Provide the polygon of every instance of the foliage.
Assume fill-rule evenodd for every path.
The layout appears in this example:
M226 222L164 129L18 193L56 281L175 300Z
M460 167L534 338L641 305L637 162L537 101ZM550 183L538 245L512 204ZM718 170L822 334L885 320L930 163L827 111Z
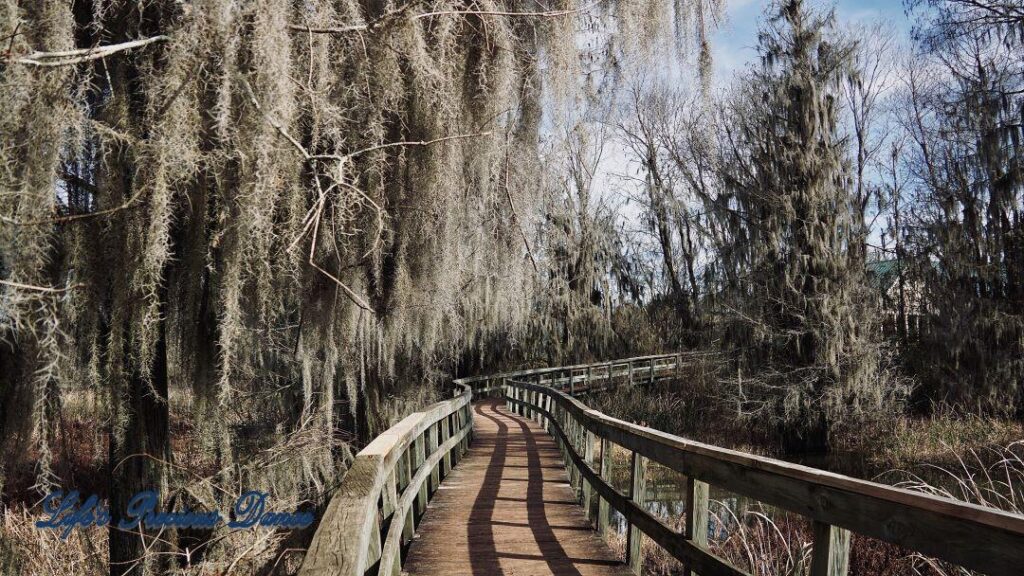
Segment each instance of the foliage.
M537 277L529 240L537 226L531 210L542 198L537 181L542 110L579 100L580 64L590 56L574 42L577 34L602 33L606 41L588 52L645 50L665 37L694 30L705 54L705 0L586 3L564 0L523 3L499 0L309 1L258 0L0 2L0 34L7 49L0 68L0 375L0 410L4 471L36 464L39 491L58 483L51 446L60 430L61 400L85 390L99 399L94 419L108 423L111 509L144 485L168 497L194 485L176 465L172 409L193 413L200 445L213 455L216 477L205 487L273 486L287 498L320 500L349 452L335 438L368 440L414 402L427 402L456 359L500 334L514 338L525 330ZM174 544L111 532L109 549L114 572L163 572L180 562ZM246 469L248 459L292 446L303 440L278 467ZM187 388L185 409L169 399ZM272 439L271 446L252 446L252 436Z
M930 398L959 403L983 412L1020 415L1024 409L1024 392L1019 385L1024 374L1024 195L1021 162L1021 116L1024 106L1020 93L1024 80L1020 67L1019 25L1024 21L1019 2L947 3L921 17L917 33L927 66L910 75L901 116L914 145L906 160L914 186L912 224L904 232L912 246L914 267L925 284L930 321L914 353L913 364L927 386L921 390Z

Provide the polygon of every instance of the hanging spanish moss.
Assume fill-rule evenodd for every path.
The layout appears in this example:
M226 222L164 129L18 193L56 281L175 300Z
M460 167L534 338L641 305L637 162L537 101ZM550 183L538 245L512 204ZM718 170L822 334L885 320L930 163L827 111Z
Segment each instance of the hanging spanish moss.
M536 204L539 133L545 98L572 98L581 55L576 36L611 22L617 50L659 42L657 36L695 28L698 47L705 54L707 15L717 3L676 1L671 19L630 2L507 2L499 0L348 1L4 1L0 7L0 34L10 46L0 68L0 389L5 470L20 467L19 455L35 454L40 490L57 481L50 451L62 390L87 391L96 401L96 420L106 422L111 510L124 509L125 498L142 487L158 487L168 498L225 500L212 486L271 487L279 494L320 494L333 481L353 439L366 441L417 402L427 401L454 361L496 333L514 334L523 328L537 271L529 240L537 223L525 208ZM153 542L110 531L112 573L158 572L180 561L171 542ZM179 471L171 423L185 416L196 427L210 476L202 482ZM284 459L264 458L262 450L301 445ZM271 446L250 446L253 434L281 440Z
M723 192L711 202L729 237L722 264L726 281L725 343L739 356L737 401L742 411L778 422L783 443L790 452L827 449L830 431L836 420L884 405L892 394L877 377L879 349L861 269L850 248L864 239L856 236L850 199L850 164L838 125L838 92L844 79L857 72L851 65L853 44L829 33L832 15L817 13L800 0L774 2L769 21L760 34L761 65L739 89L724 121L725 140L721 162Z

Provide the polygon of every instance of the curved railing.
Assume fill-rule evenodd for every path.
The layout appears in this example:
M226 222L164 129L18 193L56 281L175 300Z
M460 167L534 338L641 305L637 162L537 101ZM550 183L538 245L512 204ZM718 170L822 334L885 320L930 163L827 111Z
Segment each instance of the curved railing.
M401 549L412 540L416 523L425 510L428 500L468 447L472 432L472 391L468 385L460 384L455 398L434 404L423 411L412 414L376 438L358 454L328 506L307 552L300 574L304 576L331 575L400 574Z
M536 369L455 380L457 396L411 415L374 440L360 453L331 501L310 546L300 575L399 575L403 550L411 541L417 524L437 486L466 451L472 434L472 398L502 394L509 408L544 425L560 445L578 501L592 518L595 498L598 531L606 532L610 508L620 512L627 522L627 561L636 573L642 565L641 538L650 538L694 572L704 576L746 574L709 551L707 540L708 498L710 484L811 519L814 529L811 576L845 576L852 531L994 576L1019 576L1024 565L1024 517L992 509L834 474L815 469L699 443L617 419L591 409L572 396L626 383L646 383L674 376L693 355L669 354L585 365ZM647 460L687 476L685 531L678 533L644 509L644 477ZM631 455L630 493L619 493L610 483L612 444L625 448Z
M441 481L464 454L472 435L472 399L503 393L506 385L513 378L532 378L552 384L561 384L578 393L610 386L617 378L625 381L652 380L673 375L685 356L672 354L585 365L537 369L454 380L456 398L436 403L421 412L413 413L376 438L359 453L330 502L315 533L300 572L301 576L348 575L400 575L403 549L411 542L418 522Z
M594 517L591 502L598 497L597 530L606 531L609 506L622 514L628 523L626 557L635 574L642 566L642 537L650 538L695 573L706 576L747 574L710 552L707 543L708 500L709 484L809 518L813 525L812 576L846 576L851 531L993 576L1019 576L1024 573L1024 517L993 509L843 476L803 466L708 445L619 420L587 407L567 391L591 388L598 381L576 377L574 371L557 378L542 375L516 376L504 379L509 408L542 424L555 438L562 451L577 497L590 517ZM681 534L675 531L644 509L644 467L648 459L687 477L685 530ZM610 484L612 443L621 446L631 453L631 493L621 494ZM663 370L652 363L648 373L652 376Z

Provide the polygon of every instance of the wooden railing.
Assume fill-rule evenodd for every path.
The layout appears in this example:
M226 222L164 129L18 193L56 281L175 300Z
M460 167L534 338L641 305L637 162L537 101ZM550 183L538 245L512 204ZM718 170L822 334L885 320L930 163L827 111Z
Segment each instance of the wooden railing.
M490 396L502 397L505 393L505 385L510 379L564 387L570 394L579 395L603 390L620 384L644 383L676 377L680 369L695 358L707 354L690 352L644 356L596 363L531 369L456 380L456 384L470 386L475 398Z
M580 393L610 386L615 379L626 381L650 380L671 376L665 360L670 358L673 369L681 362L683 355L663 355L599 364L538 369L454 380L455 398L434 404L423 411L410 415L376 438L359 453L332 498L315 533L300 572L300 576L335 576L400 575L403 551L411 541L419 520L441 481L464 454L472 437L472 400L479 397L502 395L509 378L537 378L548 383L561 383ZM586 383L577 390L575 383Z
M799 465L712 446L612 418L585 405L572 395L602 387L623 376L644 382L675 372L683 360L678 356L656 356L595 365L500 375L509 409L541 423L557 440L570 474L570 482L589 517L593 515L591 501L599 499L596 523L599 531L606 532L609 508L618 511L628 522L626 554L629 565L638 574L643 564L641 540L648 537L685 565L690 574L735 576L747 574L710 552L708 545L708 502L710 485L807 517L813 524L812 576L843 576L847 573L851 531L993 576L1019 576L1024 574L1024 517L1003 511L847 477ZM647 460L686 476L686 516L683 533L676 532L644 508L644 479ZM631 463L630 493L622 494L610 484L613 443L629 451Z
M562 451L574 490L588 515L593 515L591 503L597 499L597 529L607 531L610 508L619 512L628 522L626 554L629 565L638 574L643 563L641 539L648 537L700 576L732 576L746 574L710 552L707 539L709 485L715 486L809 518L814 526L811 576L843 576L847 571L851 531L887 542L993 576L1024 575L1024 517L992 509L842 476L819 470L703 444L613 418L585 406L576 396L620 385L643 384L674 377L693 355L670 354L583 365L537 369L455 380L456 396L409 416L370 443L355 459L323 516L300 572L301 576L342 575L400 575L403 550L411 541L420 516L440 483L465 452L472 435L472 399L485 396L505 396L509 409L538 421L554 436ZM648 460L687 476L685 531L678 533L644 509L644 475ZM610 484L613 444L630 452L631 478L629 494L620 493Z
M468 385L457 382L457 397L437 403L422 411L412 414L376 438L358 454L326 509L308 550L300 572L302 576L348 575L357 576L371 574L400 575L402 550L412 541L415 527L440 483L464 454L472 435L472 391Z

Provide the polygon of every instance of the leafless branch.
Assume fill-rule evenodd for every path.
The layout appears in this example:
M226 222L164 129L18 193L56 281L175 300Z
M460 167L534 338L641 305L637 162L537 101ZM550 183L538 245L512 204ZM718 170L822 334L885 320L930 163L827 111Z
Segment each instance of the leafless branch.
M49 293L62 293L81 287L81 284L76 284L63 288L58 288L42 286L39 286L4 280L0 280L0 285L4 285L20 289Z
M53 67L81 63L103 58L124 51L130 50L159 42L170 41L170 36L160 35L144 39L85 49L77 49L64 51L46 52L37 51L25 56L14 59L14 62L25 65L45 67Z

